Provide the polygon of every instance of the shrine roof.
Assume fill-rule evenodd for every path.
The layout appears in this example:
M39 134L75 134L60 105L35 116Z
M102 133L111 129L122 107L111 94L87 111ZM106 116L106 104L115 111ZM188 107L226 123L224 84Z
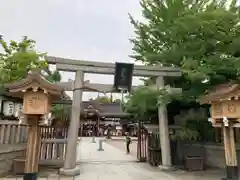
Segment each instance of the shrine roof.
M85 110L83 109L88 109L90 105L91 108L90 109L91 112L91 109L97 111L98 116L105 117L121 117L129 115L123 111L121 108L121 104L117 102L109 103L99 103L98 101L94 101L94 100L92 101L86 101L82 102L82 106L81 108L83 112Z
M9 84L5 84L4 87L5 88L6 88L8 92L13 93L21 92L30 88L36 87L39 88L44 89L49 93L53 95L57 95L60 96L63 94L64 90L63 88L56 84L52 83L47 80L38 72L33 72L26 75L28 76L20 80Z
M204 95L199 99L202 104L208 104L212 102L218 102L216 101L226 100L234 98L235 99L239 97L240 95L240 84L237 83L232 81L232 82L227 83L225 84L221 84L217 86L213 89L209 91L206 95Z

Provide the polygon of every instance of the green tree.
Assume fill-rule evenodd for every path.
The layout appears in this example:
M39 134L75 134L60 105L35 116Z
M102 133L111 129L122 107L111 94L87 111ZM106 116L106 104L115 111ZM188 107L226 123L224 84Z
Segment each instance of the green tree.
M150 86L155 84L156 82L156 77L150 77L148 78L143 78L139 79L142 80L145 86Z
M177 131L172 136L173 139L188 140L195 140L199 141L204 142L208 141L209 142L213 140L215 136L214 135L215 131L211 124L207 120L208 115L207 117L206 109L204 108L200 108L198 109L191 109L186 111L181 111L179 115L175 116L175 124L179 126L179 128L175 130Z
M53 83L58 82L60 82L62 78L61 79L61 75L59 71L58 70L52 71L48 68L50 67L46 67L44 71L46 75L44 77L49 81Z
M59 120L64 123L62 124L68 125L71 113L71 109L68 105L62 104L55 104L53 105L51 110L53 114L54 115L56 120ZM52 71L48 67L44 69L44 77L49 81L52 83L60 82L62 78L60 72L58 70ZM71 98L65 94L65 100L69 100Z
M56 120L60 120L63 124L68 125L69 123L71 112L71 107L68 106L64 104L54 104L56 105L52 105L52 109L51 110Z
M174 84L182 87L184 91L185 97L194 99L217 84L224 83L230 80L234 80L238 78L240 71L240 49L239 51L240 39L239 10L236 6L236 0L227 1L219 0L177 0L141 0L142 13L145 20L142 22L134 20L130 15L132 25L134 25L136 37L132 40L134 53L131 57L148 65L161 64L165 66L176 66L180 67L183 75L180 80L175 80ZM201 83L206 80L207 83Z
M90 99L90 100L95 101L102 103L111 103L112 102L111 98L110 98L107 96L99 96L94 99Z
M47 65L46 61L44 59L44 55L45 57L46 53L40 53L35 50L35 41L26 37L25 37L19 42L11 40L9 44L1 38L0 39L0 44L3 50L4 51L0 53L0 81L2 84L6 83L10 83L14 81L19 80L25 77L31 70L36 69L43 69L48 66Z
M40 53L35 50L35 41L25 36L20 42L14 41L10 41L9 45L6 41L4 41L0 35L0 45L2 46L3 52L0 53L0 83L3 84L8 83L25 78L31 70L38 69L42 70L42 75L49 81L53 83L61 81L61 76L59 71L51 71L48 66L47 62L43 59L46 53ZM70 113L69 108L64 105L57 104L52 106L52 111L55 117L65 122L69 119ZM68 99L70 97L65 97Z
M139 87L133 90L126 98L126 103L123 104L124 111L130 114L134 117L135 120L139 121L148 121L157 116L158 107L161 105L166 105L170 102L172 98L170 94L168 93L166 89L158 89L148 86L139 86Z
M117 103L121 103L123 101L120 99L116 99L112 102Z

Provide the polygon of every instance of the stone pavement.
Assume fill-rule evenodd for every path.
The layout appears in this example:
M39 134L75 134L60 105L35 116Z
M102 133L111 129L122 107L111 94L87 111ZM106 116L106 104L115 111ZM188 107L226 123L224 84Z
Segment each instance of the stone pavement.
M131 155L127 155L122 151L106 143L103 144L104 151L97 151L98 147L98 138L95 143L91 143L91 138L84 138L80 141L80 145L78 148L78 153L79 151L78 158L79 166L81 170L81 175L74 178L77 180L89 180L87 179L96 180L106 180L110 179L119 180L176 180L176 178L172 177L166 173L162 172L157 168L151 168L148 164L136 163L136 157Z
M117 180L203 180L219 180L223 175L217 170L210 173L205 171L191 173L182 171L167 171L163 172L157 167L152 167L145 163L140 163L136 162L136 156L130 155L126 155L123 150L116 147L112 146L108 143L103 143L104 151L97 151L98 147L98 143L99 139L96 139L96 143L92 143L90 138L82 138L78 146L78 154L77 159L81 174L75 177L63 177L56 174L52 174L46 178L39 178L39 180L108 180L112 179ZM0 178L1 179L11 180L21 179L23 178Z
M163 171L156 167L152 167L146 163L140 163L136 162L136 155L126 155L123 150L124 148L120 149L114 146L107 142L103 144L104 151L97 151L98 147L98 138L95 143L91 143L91 138L83 138L80 143L80 146L78 146L78 157L79 167L81 171L81 175L75 178L75 180L85 180L89 179L94 180L106 180L110 179L119 180L203 180L218 180L224 177L224 173L218 170L199 171L193 172L187 172L179 170L175 171ZM124 142L122 145L125 146Z
M136 158L130 155L128 155L124 154L124 152L104 142L103 143L103 147L104 151L100 151L96 150L99 148L99 139L103 139L103 141L106 141L102 138L96 138L96 143L92 143L92 138L88 137L84 137L79 143L78 149L77 152L78 152L77 161L82 162L88 162L86 163L93 162L123 162L121 161L127 162L131 162L136 161ZM126 143L122 142L122 145L125 146L125 144Z

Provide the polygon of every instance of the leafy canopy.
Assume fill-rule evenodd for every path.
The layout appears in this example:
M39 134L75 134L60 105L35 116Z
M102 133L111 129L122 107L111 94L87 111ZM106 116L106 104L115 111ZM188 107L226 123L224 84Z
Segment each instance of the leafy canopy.
M64 125L68 125L69 123L70 118L71 114L71 107L65 104L53 104L51 110L56 120L60 120ZM60 72L58 70L52 71L48 67L44 69L44 76L49 82L53 83L60 82L62 78ZM66 93L64 98L65 100L69 100L71 99Z
M211 124L207 120L207 114L206 109L202 108L198 108L200 109L191 109L187 111L181 111L181 113L175 117L175 124L179 126L179 129L176 129L176 131L172 136L173 139L190 140L207 141L212 141L214 138L214 129L213 129Z
M60 72L58 70L52 71L49 69L49 67L45 68L44 70L45 76L44 74L45 79L46 79L51 82L53 83L60 82L62 78Z
M165 89L158 89L153 87L147 86L139 86L139 87L135 89L127 96L126 97L126 103L124 103L124 111L130 114L135 117L136 120L141 120L145 121L149 120L157 115L158 107L162 105L163 106L164 106L170 102L173 98L173 94L169 94L167 90Z
M99 96L95 98L90 98L89 101L95 101L99 103L121 103L121 99L113 99L113 97L111 93L109 98L109 96L106 95L108 94L104 94L104 96Z
M181 86L189 98L195 98L210 88L217 84L226 82L232 79L237 79L240 73L240 35L239 10L236 6L236 0L225 1L223 0L164 0L141 0L142 13L145 20L144 22L136 21L130 16L132 25L134 25L136 37L132 40L134 53L131 57L146 64L152 64L150 65L161 64L167 66L177 66L181 68L183 75L181 80L174 83ZM202 81L207 79L208 83L203 84Z
M35 50L35 41L26 37L24 37L20 42L12 41L8 44L7 42L0 38L0 45L2 46L3 52L0 53L0 83L3 84L8 83L25 78L30 71L34 69L38 69L42 70L42 75L49 81L53 83L61 81L61 76L59 71L51 71L48 66L46 61L44 59L45 53L40 53ZM52 106L52 111L55 117L60 120L65 122L69 119L70 113L70 109L64 105L57 104Z
M40 53L35 50L35 41L26 37L24 37L20 42L14 41L10 41L9 45L7 42L0 38L0 44L3 50L4 51L0 53L0 80L1 84L8 83L10 83L14 81L19 80L25 77L26 77L27 73L34 69L42 69L46 67L47 67L47 63L44 60L45 53Z
M94 99L91 98L88 100L92 101L96 101L100 103L111 103L112 102L112 98L109 97L105 95L106 96L99 96Z

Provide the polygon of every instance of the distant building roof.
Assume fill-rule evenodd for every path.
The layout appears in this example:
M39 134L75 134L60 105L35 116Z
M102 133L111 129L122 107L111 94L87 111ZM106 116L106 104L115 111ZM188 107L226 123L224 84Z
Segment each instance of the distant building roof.
M82 110L83 112L85 108L86 109L91 105L92 107L90 108L94 108L97 112L98 115L102 117L121 117L129 115L123 111L119 102L109 103L99 103L95 101L84 101L86 102L82 102Z
M125 117L129 115L129 114L124 112L121 107L121 103L120 102L106 103L101 103L97 101L94 100L90 101L83 101L81 105L81 114L85 113L83 112L88 112L97 113L95 114L101 117L117 118L121 117ZM71 106L72 101L70 100L62 100L56 103L61 104L62 101L65 104L69 105L70 108Z

